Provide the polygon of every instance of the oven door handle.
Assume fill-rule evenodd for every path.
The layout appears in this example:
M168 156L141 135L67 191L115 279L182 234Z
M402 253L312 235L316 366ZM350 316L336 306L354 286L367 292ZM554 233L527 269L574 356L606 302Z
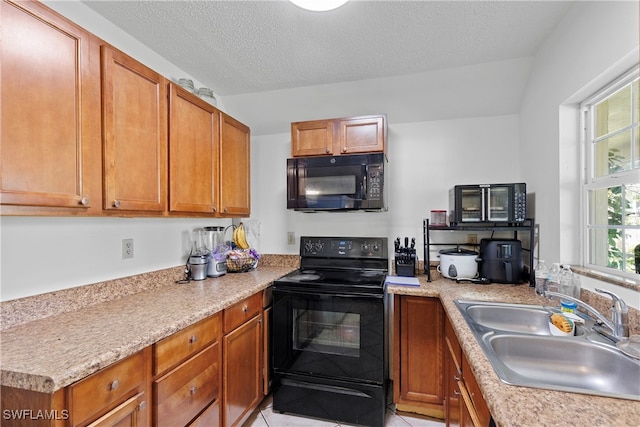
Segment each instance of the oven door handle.
M323 291L316 291L318 290L308 291L294 290L278 288L277 285L273 285L273 293L274 297L278 294L286 296L298 296L306 298L312 297L316 297L316 299L330 299L336 297L354 299L383 299L385 295L376 293L363 293L363 292L351 294L347 293L334 293Z

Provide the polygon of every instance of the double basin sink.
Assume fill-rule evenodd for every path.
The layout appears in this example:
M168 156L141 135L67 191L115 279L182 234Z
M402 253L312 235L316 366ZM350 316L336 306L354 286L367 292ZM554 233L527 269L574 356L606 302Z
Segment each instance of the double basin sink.
M456 304L500 379L506 384L635 400L640 400L640 361L626 355L616 348L615 344L592 330L593 321L585 316L585 324L576 324L576 336L552 336L549 324L549 315L559 310L550 307L531 305L496 303L455 299Z

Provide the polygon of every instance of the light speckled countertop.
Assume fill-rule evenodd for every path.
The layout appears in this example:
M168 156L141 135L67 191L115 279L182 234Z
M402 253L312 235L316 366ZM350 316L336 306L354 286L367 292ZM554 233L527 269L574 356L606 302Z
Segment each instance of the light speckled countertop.
M482 300L486 301L544 305L549 303L545 299L536 295L533 289L526 285L495 285L457 284L452 280L440 278L428 283L425 276L420 276L421 287L397 286L389 286L388 293L433 297L439 297L457 335L492 415L498 426L640 426L640 402L581 394L512 386L501 382L454 302L455 299Z
M273 281L293 270L291 266L260 266L256 269L246 273L228 274L224 276L182 284L175 284L176 274L165 276L165 283L152 289L147 289L104 302L30 321L2 330L0 337L1 358L0 363L2 385L49 393L53 392L89 375L146 347L269 286Z
M2 331L0 337L1 361L1 384L10 386L51 393L132 354L189 325L264 289L273 281L296 268L297 257L276 256L263 260L256 270L248 273L228 274L222 277L183 284L173 283L182 273L182 268L176 268L118 280L111 283L98 284L2 303ZM532 304L544 304L545 300L537 296L529 286L457 284L447 278L426 282L426 276L420 276L421 287L389 286L389 293L440 298L452 324L494 418L499 426L535 426L572 425L607 426L640 425L640 402L579 394L511 386L500 381L453 301L457 299L465 299Z

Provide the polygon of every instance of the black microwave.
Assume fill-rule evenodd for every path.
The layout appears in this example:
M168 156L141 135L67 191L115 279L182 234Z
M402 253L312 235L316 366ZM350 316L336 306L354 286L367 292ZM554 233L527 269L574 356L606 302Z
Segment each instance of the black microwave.
M287 208L302 211L363 210L384 210L384 165L386 160L384 153L374 153L333 156L303 157L287 159Z
M451 223L501 222L514 223L524 222L526 218L526 183L507 183L503 184L457 185L449 190L449 218Z

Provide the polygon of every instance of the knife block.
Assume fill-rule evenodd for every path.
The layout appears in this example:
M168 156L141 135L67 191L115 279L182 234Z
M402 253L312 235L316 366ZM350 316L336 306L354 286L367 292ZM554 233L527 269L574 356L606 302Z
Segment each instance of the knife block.
M394 260L395 268L395 274L398 276L411 277L415 276L416 263L417 259L414 248L413 253L400 253L396 252Z

